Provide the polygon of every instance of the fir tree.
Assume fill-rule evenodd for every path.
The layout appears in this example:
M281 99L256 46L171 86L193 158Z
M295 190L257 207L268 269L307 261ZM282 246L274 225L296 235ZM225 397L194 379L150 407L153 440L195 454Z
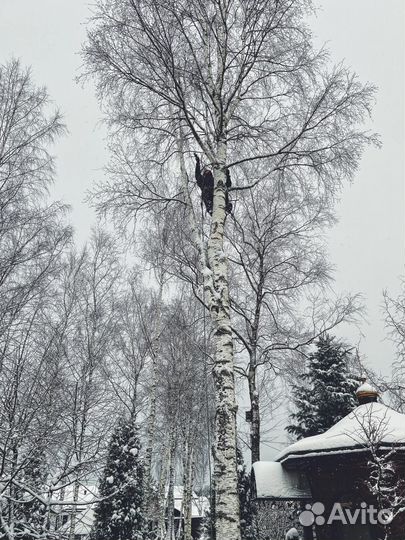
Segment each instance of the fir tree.
M123 419L119 424L112 436L109 446L107 461L99 487L99 496L101 500L95 508L95 520L91 537L94 540L141 540L144 536L144 519L142 514L143 500L143 463L140 457L140 444L137 427L132 420Z
M323 433L352 411L357 405L355 391L360 383L359 379L352 376L349 371L349 365L351 357L351 352L333 337L325 334L316 343L317 349L309 358L308 372L302 378L305 384L293 386L294 402L297 411L289 416L292 423L286 428L288 432L296 435L298 439Z
M25 502L21 504L16 504L15 511L16 516L15 531L17 536L23 540L28 540L39 537L46 538L46 528L47 514L45 505L22 487L16 490L16 499ZM26 486L39 496L44 495L47 472L47 466L45 457L43 451L38 449L34 451L25 458L27 464L23 468L21 474L17 477L21 486Z

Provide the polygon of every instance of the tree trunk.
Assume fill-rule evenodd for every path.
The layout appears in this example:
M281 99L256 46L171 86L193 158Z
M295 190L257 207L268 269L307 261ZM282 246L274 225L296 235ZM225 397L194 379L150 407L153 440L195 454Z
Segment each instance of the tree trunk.
M57 531L62 525L62 521L60 516L60 512L58 512L55 517L55 519L54 530ZM59 498L58 496L58 501L64 501L65 495L65 486L63 486L60 491ZM61 506L63 505L59 506L59 510L60 509L64 508Z
M215 296L211 311L214 327L216 347L213 374L216 392L215 445L215 464L214 469L216 492L216 535L222 540L236 540L240 539L239 504L237 477L236 440L236 414L237 410L235 394L233 337L231 328L228 271L228 260L223 251L225 215L225 191L226 177L225 168L226 148L219 145L218 151L219 163L223 163L222 167L214 170L215 185L213 214L208 249L208 259L213 276Z
M16 498L16 490L15 485L11 481L9 488L10 495L9 504L9 511L8 522L9 532L12 538L14 538L15 520L15 506L14 501ZM12 451L12 467L10 473L11 478L15 477L18 465L18 450L16 446L13 446Z
M166 540L175 540L174 513L174 493L175 471L175 453L176 445L175 438L173 435L173 439L170 446L170 454L169 477L167 497L167 519Z
M46 518L45 523L45 528L46 532L51 530L52 516L52 506L51 502L53 499L54 490L54 486L53 483L50 483L47 495ZM56 518L55 520L55 524L56 524ZM56 530L56 526L55 525L55 530Z
M158 494L158 516L157 531L157 535L161 540L165 540L165 520L166 506L165 493L167 477L168 470L170 466L170 447L167 447L163 457L161 468L161 472L159 481Z
M194 469L194 454L193 450L192 445L188 445L185 485L184 484L183 499L184 527L184 540L192 540L192 505L193 491Z
M183 538L183 540L193 540L191 535L192 527L192 503L193 491L194 469L194 453L192 437L191 421L189 418L189 423L184 440L183 451L183 492L181 510L181 515L183 527L183 534L181 534L180 527L177 536L179 538Z
M256 303L254 320L251 329L248 378L249 393L251 408L251 424L250 429L251 451L251 462L252 464L260 460L260 410L259 395L257 389L257 362L258 340L258 335L263 299L263 291L265 276L264 261L263 252L258 255L260 259L259 274L259 281L256 294Z
M76 517L77 515L77 506L76 504L78 500L79 496L79 481L75 480L74 484L73 497L73 501L71 517L68 540L74 540L75 536Z
M214 477L216 508L216 535L219 540L240 540L240 526L236 450L236 416L237 408L235 394L233 337L231 328L228 272L228 260L223 251L225 218L226 154L226 146L218 142L217 161L214 170L215 183L213 213L206 257L202 239L199 234L189 193L188 178L184 162L183 141L180 130L178 142L181 174L186 202L190 208L190 221L196 246L199 252L200 268L204 276L204 291L206 300L214 326L215 342L215 360L213 372L216 400L214 468Z
M249 394L251 407L251 421L250 430L251 452L251 460L252 464L260 460L260 419L259 396L257 389L256 382L257 369L256 366L256 350L251 351L248 375Z
M182 459L183 477L182 479L183 493L180 512L180 520L178 529L176 535L177 540L181 539L184 535L183 533L184 529L185 515L185 504L186 490L188 470L189 441L189 432L190 426L188 421L188 428L183 440Z
M149 411L147 430L147 442L145 451L144 468L144 510L147 517L147 523L151 518L150 514L151 498L151 477L152 457L155 433L156 413L157 383L157 366L160 347L161 319L163 291L163 276L159 283L158 302L156 317L156 323L155 334L153 337L152 349L151 354L152 366ZM148 523L145 524L148 528Z

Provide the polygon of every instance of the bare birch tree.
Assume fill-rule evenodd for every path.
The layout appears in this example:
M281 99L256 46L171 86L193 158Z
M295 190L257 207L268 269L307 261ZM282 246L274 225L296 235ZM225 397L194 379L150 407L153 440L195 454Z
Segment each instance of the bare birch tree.
M248 354L248 363L237 367L237 371L247 380L250 403L250 443L252 463L260 460L260 416L259 373L272 370L276 376L291 375L288 358L305 354L311 342L323 332L346 320L352 320L358 310L357 297L349 296L332 301L327 298L328 292L326 288L332 280L331 270L327 262L325 248L322 238L325 228L333 222L331 202L305 190L289 189L288 183L274 181L270 186L259 186L254 190L241 192L236 203L237 211L234 220L234 227L228 229L227 236L230 246L230 259L232 271L231 290L231 307L233 314L233 328L237 341ZM327 305L326 309L319 310L320 304Z
M116 292L120 269L116 247L112 238L100 231L95 231L88 246L80 253L71 255L67 270L64 286L67 291L66 303L69 307L69 320L62 353L65 376L65 411L63 417L65 429L65 443L60 447L58 470L55 480L60 485L73 484L73 503L77 503L80 483L90 472L95 471L100 460L108 432L116 417L112 413L114 404L111 400L103 367L114 343L113 336L117 326ZM73 505L71 515L69 538L74 539L77 508Z
M155 437L156 433L158 390L158 373L162 358L162 323L164 307L164 295L170 277L168 265L168 236L170 229L167 216L152 214L148 230L141 241L143 260L146 264L154 279L157 288L151 304L151 312L154 316L149 325L143 322L143 331L146 336L149 332L148 343L148 353L150 360L149 408L147 422L147 438L145 454L144 491L145 508L151 515L152 499L152 479L153 453L156 446ZM149 521L153 521L153 517L149 514ZM158 503L164 508L163 500ZM169 443L169 453L173 447Z
M395 407L399 409L403 412L405 409L405 282L402 280L402 291L397 298L393 298L386 290L383 294L384 305L383 305L386 325L390 338L396 347L397 353L397 357L393 365L393 381L387 386L394 399Z
M209 478L207 455L211 452L209 435L212 431L213 413L210 402L213 398L211 379L205 368L204 359L204 347L201 316L201 309L192 293L183 286L179 294L164 306L161 341L162 351L158 367L157 433L154 460L154 469L160 472L157 506L159 517L158 534L163 538L181 538L186 537L190 540L193 492L199 476L204 486ZM174 522L174 487L182 490L182 499L179 519Z
M13 540L25 528L34 536L44 531L30 525L21 509L19 496L27 494L24 476L36 457L43 456L45 467L58 432L58 427L61 368L57 358L56 305L59 299L58 277L62 266L62 254L69 244L72 231L66 226L64 216L66 209L63 205L49 201L47 192L54 176L54 163L49 146L65 131L59 113L51 111L49 98L45 89L38 87L32 82L29 70L23 69L17 60L0 66L0 375L0 422L1 444L0 453L1 531L4 536Z
M248 189L267 181L259 174L265 165L270 179L289 171L288 182L308 185L311 189L336 193L343 181L354 175L363 147L373 137L357 128L369 111L373 89L358 82L355 76L341 65L327 71L325 53L312 51L309 31L302 22L309 2L284 0L272 1L209 0L205 2L146 0L106 0L98 3L84 51L89 73L97 78L100 97L104 100L112 131L117 135L109 181L101 189L100 207L120 213L124 210L134 215L156 204L163 210L173 204L186 205L195 247L199 255L199 267L204 276L205 298L215 329L216 354L213 372L216 389L216 426L215 475L218 536L224 540L240 538L236 464L236 411L232 333L229 302L228 261L224 251L224 242L227 168L231 170L234 183L240 180L238 171L251 164L248 181L236 187ZM193 166L189 159L194 151L198 151L212 169L215 180L212 217L206 245L199 234L187 170ZM180 168L179 181L174 168Z

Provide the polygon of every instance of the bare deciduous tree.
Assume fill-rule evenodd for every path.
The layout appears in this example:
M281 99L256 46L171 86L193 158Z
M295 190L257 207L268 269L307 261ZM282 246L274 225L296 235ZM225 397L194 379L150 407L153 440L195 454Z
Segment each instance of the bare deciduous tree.
M61 409L57 398L60 394L61 368L57 358L58 338L55 322L57 318L55 306L59 299L58 278L62 264L62 253L69 244L71 232L64 222L65 206L48 201L47 192L54 175L53 160L49 152L51 143L65 131L59 113L49 111L49 99L45 89L36 87L31 80L29 71L22 68L17 60L0 67L0 374L1 399L0 404L0 429L2 442L0 452L0 477L2 505L1 522L2 533L11 539L24 528L23 517L17 513L17 482L21 493L21 480L33 461L33 457L49 453L54 444L58 428L58 416ZM38 534L34 526L29 533Z
M68 301L69 309L69 326L65 334L63 353L65 376L65 411L63 418L66 432L64 444L60 448L59 472L57 476L58 483L69 482L74 484L73 503L78 501L80 481L97 468L109 429L115 419L112 413L114 405L110 399L103 367L114 343L113 336L117 326L117 299L116 290L121 269L119 265L116 247L112 238L100 231L95 231L88 246L78 255L72 254L69 264L64 287L70 296ZM72 509L69 537L73 539L75 533L76 507Z
M291 376L288 357L304 356L308 347L321 333L329 330L344 320L353 320L358 310L356 298L351 296L330 302L327 298L327 288L331 281L331 270L327 262L322 237L324 230L333 220L331 213L331 202L306 190L304 185L300 192L295 185L292 189L280 179L267 186L261 185L254 190L242 191L236 204L238 211L234 219L234 227L229 229L226 236L230 244L230 259L232 271L231 288L231 307L233 314L233 329L237 340L248 355L247 365L237 367L237 372L247 379L250 402L250 443L252 463L260 460L260 402L258 377L261 369L265 374L270 369L279 376ZM322 303L328 307L323 310L316 309Z
M109 180L101 189L100 208L132 216L157 204L164 210L169 205L186 205L195 247L199 255L199 267L204 276L205 298L214 325L216 352L213 370L216 392L216 424L215 477L218 536L224 540L240 538L236 464L236 413L233 348L229 298L228 265L224 244L227 168L240 188L252 188L288 171L288 181L297 185L304 183L311 189L336 193L343 180L352 177L358 163L363 145L374 138L357 128L369 111L373 88L361 85L343 65L327 71L325 53L312 51L309 32L302 21L308 7L307 1L270 1L210 0L206 1L107 0L99 2L84 51L89 73L96 76L100 95L104 102L113 133L117 134ZM193 151L200 152L211 168L215 178L212 219L206 244L200 234L187 169L192 167L189 158ZM250 164L248 183L239 183L241 171ZM180 182L173 173L180 168ZM266 167L266 179L260 173Z
M375 500L378 510L381 514L379 537L388 540L402 529L402 517L405 511L405 481L403 475L404 468L403 459L403 449L399 446L386 444L386 440L391 438L392 428L389 421L389 409L373 409L378 406L371 404L366 411L357 414L356 419L359 425L357 432L353 437L356 442L360 442L368 452L367 468L369 476L365 483L367 488Z
M397 349L397 358L393 365L393 381L388 385L390 392L394 398L395 406L403 411L405 406L405 297L404 282L402 282L402 293L396 298L391 297L387 290L383 293L385 321L390 337Z

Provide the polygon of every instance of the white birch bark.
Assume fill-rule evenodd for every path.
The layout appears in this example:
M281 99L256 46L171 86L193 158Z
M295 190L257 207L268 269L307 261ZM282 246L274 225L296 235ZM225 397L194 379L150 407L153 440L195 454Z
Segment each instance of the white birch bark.
M159 281L158 301L156 317L156 326L152 344L151 357L152 362L150 395L149 410L147 429L147 442L145 450L144 467L144 510L148 518L151 504L151 474L153 447L154 444L156 417L157 385L157 368L160 349L160 340L162 317L163 285L164 280L162 275Z
M228 259L224 252L224 233L226 214L225 206L227 147L222 138L226 131L227 120L223 115L223 104L221 100L222 87L226 65L227 38L224 24L217 21L217 45L216 56L217 70L213 97L215 104L215 138L217 142L215 160L213 160L214 186L213 212L207 252L209 266L212 273L214 296L211 308L211 316L214 324L215 340L215 361L213 370L216 404L215 430L214 473L215 497L215 520L216 538L223 540L240 540L240 520L236 448L236 417L237 409L235 393L233 336L231 327L228 270ZM225 2L222 9L225 17L228 7Z
M185 516L185 492L187 481L187 467L188 459L189 437L189 424L185 435L183 440L182 457L183 476L182 478L183 494L181 503L180 516L180 523L178 529L176 533L176 539L179 540L183 536Z
M181 508L181 522L177 534L177 539L183 538L183 540L192 540L191 532L192 522L191 523L192 515L192 498L194 474L194 451L191 437L192 437L191 428L189 424L184 440L183 447L183 492Z
M208 266L206 249L202 235L200 230L198 224L190 194L189 181L184 156L184 140L182 130L180 125L179 130L180 135L177 139L177 147L179 151L179 159L181 183L182 185L184 200L188 207L189 211L188 215L189 219L189 225L191 230L193 242L198 252L198 258L199 270L203 276L203 291L204 299L210 307L214 296L213 284L211 271Z
M213 212L207 252L199 232L189 192L188 181L183 152L183 141L181 133L178 142L180 161L180 169L185 199L190 208L190 222L195 243L198 250L200 267L204 277L204 294L214 326L216 351L213 372L216 394L215 446L214 457L214 478L216 505L216 524L217 538L223 540L240 540L239 501L237 483L236 440L236 414L237 410L235 394L233 337L231 328L228 272L228 260L223 250L224 244L226 168L226 145L218 142L217 163L214 169L215 184Z
M194 472L195 466L194 457L194 453L192 445L188 445L187 457L186 466L186 473L184 486L183 493L183 505L184 527L184 540L192 540L192 496L193 492Z
M228 261L223 250L225 214L225 184L226 180L225 169L215 169L214 176L216 185L214 195L214 204L210 237L208 247L208 259L213 276L214 291L216 296L211 312L215 327L216 349L213 373L216 393L215 442L214 469L216 492L216 507L215 518L217 539L235 540L240 538L239 509L239 502L237 482L236 445L236 414L237 410L235 394L234 365L234 353L230 314L228 271ZM225 149L220 149L221 162L225 163Z
M165 529L165 521L166 503L165 492L168 472L170 465L170 446L168 446L166 450L162 461L161 472L159 481L158 492L158 510L157 531L158 537L162 540L164 540L166 532Z
M174 493L175 471L175 461L176 441L176 437L172 433L171 438L169 464L169 473L167 499L167 521L166 536L166 540L175 540L174 513Z
M251 407L251 423L250 430L251 452L251 459L253 463L260 461L260 418L259 395L257 389L257 364L256 357L257 353L255 349L251 351L248 372L248 379L249 395Z

